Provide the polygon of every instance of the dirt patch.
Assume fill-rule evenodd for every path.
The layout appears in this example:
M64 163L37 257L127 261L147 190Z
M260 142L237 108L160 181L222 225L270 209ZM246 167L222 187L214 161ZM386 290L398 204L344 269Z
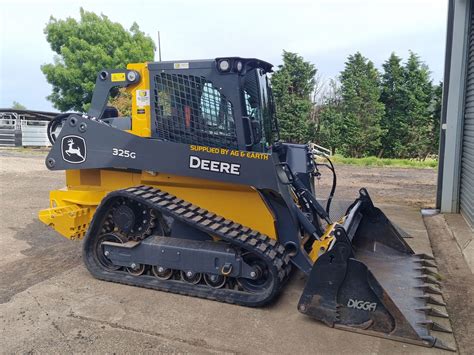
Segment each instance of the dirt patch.
M442 276L442 288L455 337L460 354L474 354L474 344L473 340L474 326L472 319L474 312L474 277L445 222L443 214L433 216L425 216L424 220L430 239L434 255L437 261L439 271Z
M32 155L23 151L9 150L0 150L0 164L1 168L0 177L1 200L0 215L0 248L4 254L0 261L2 272L0 279L0 303L8 302L14 295L38 283L62 273L81 263L81 256L80 243L73 243L60 236L37 219L37 214L40 209L47 208L49 204L48 194L50 190L64 187L64 172L49 172L44 165L44 158L48 152L34 151Z
M0 304L8 301L16 294L25 290L38 283L60 274L78 265L82 262L81 257L81 243L77 243L71 242L57 235L37 220L24 227L19 229L14 238L18 240L25 240L31 248L22 251L23 257L20 261L15 261L5 264L2 268L2 276L0 279Z
M422 208L433 208L435 204L437 171L434 169L417 169L364 167L348 165L336 165L337 179L336 199L345 199L354 200L358 195L358 190L362 187L366 187L376 203L391 203L401 205L407 205ZM322 178L316 182L316 186L318 198L325 199L329 192L332 181L331 173L326 168L321 168Z

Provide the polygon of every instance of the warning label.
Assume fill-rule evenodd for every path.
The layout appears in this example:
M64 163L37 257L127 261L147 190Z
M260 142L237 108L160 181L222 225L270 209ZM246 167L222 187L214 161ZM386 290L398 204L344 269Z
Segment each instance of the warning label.
M150 104L150 94L149 90L136 90L136 103L137 107L142 107L151 105Z

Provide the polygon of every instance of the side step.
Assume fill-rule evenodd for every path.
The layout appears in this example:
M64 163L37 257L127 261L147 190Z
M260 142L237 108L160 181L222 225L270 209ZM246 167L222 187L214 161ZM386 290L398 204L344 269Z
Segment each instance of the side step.
M427 318L429 316L448 317L442 312L429 306L429 304L444 305L436 276L435 265L432 257L423 254L417 255L408 245L399 231L378 208L374 206L366 190L361 188L360 196L350 208L343 224L335 228L336 242L331 250L318 258L314 265L298 305L300 311L333 327L419 345L456 351L431 335L431 331L451 332L452 331Z

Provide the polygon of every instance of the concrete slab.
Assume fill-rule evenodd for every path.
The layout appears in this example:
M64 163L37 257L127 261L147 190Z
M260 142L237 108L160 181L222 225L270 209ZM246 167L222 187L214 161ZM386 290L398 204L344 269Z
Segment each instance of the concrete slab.
M462 252L465 259L470 268L471 272L474 273L474 230L468 225L466 221L461 214L442 214L445 220L450 231L454 237L459 247Z
M463 257L460 249L456 243L447 223L444 214L423 217L432 244L435 257L438 262L439 272L441 277L443 293L446 301L459 352L463 354L474 354L474 325L472 318L474 311L474 276Z

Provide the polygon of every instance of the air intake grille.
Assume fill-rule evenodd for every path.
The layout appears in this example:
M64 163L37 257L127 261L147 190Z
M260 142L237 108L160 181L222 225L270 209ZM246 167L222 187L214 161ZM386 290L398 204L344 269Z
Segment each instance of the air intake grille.
M159 138L168 141L217 147L225 147L234 149L238 147L235 126L232 103L213 86L211 82L200 76L160 73L155 76L154 105L156 124L156 132Z

